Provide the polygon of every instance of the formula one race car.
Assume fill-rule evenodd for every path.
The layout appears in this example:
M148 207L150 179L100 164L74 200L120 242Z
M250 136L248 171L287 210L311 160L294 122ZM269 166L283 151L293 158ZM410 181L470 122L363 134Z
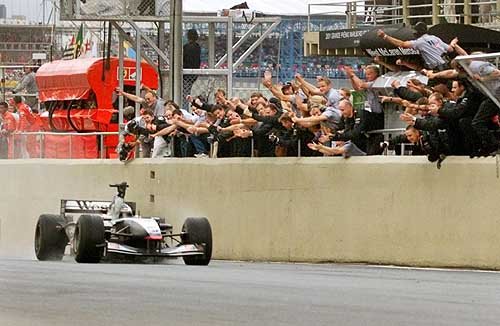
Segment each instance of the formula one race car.
M60 215L42 214L37 221L35 233L35 252L38 260L61 260L64 254L66 246L70 245L72 254L78 263L98 263L102 258L118 256L165 257L182 257L186 265L208 265L210 261L212 252L212 235L210 223L205 217L197 218L191 217L186 219L179 234L173 234L172 225L165 223L164 219L156 217L142 217L135 214L135 203L124 201L126 190L128 186L126 182L109 185L118 189L112 201L80 200L61 200ZM76 222L73 221L73 216L67 214L80 214Z

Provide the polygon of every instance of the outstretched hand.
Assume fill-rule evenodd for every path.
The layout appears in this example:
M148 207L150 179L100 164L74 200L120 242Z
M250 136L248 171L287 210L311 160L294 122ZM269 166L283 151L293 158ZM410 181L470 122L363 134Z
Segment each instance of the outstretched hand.
M410 125L414 125L415 123L415 118L412 114L408 113L404 113L400 115L400 120L401 120L405 122Z

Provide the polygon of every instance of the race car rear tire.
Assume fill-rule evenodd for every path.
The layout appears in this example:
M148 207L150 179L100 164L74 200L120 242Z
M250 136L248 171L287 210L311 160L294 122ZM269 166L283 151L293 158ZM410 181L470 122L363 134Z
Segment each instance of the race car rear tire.
M73 239L73 251L75 256L75 260L80 263L99 263L102 257L105 244L105 232L103 220L100 215L81 215L77 222Z
M182 232L185 233L181 236L182 244L200 244L204 245L205 250L204 255L187 256L183 256L183 259L186 265L208 265L211 259L212 251L212 233L210 224L207 218L203 217L188 217L185 221L182 227Z
M49 214L43 214L39 216L36 226L35 233L35 253L38 260L43 261L53 260L54 261L60 261L64 255L65 248L68 243L68 239L64 230L65 221L63 217L59 215Z

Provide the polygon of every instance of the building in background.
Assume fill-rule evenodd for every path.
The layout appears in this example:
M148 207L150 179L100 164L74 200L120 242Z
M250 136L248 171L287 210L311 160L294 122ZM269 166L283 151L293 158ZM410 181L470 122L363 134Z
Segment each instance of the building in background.
M6 19L7 17L7 9L5 5L1 4L0 5L0 19Z

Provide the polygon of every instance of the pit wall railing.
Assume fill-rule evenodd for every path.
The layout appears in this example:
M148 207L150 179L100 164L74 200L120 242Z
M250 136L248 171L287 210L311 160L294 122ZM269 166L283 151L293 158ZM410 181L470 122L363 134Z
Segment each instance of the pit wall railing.
M56 132L16 132L6 136L0 136L0 159L69 159L97 159L116 158L114 151L107 143L107 137L113 137L117 140L118 132L90 132L86 133Z
M118 137L118 132L112 132L66 133L61 132L17 132L3 138L7 140L8 147L2 148L2 142L0 137L0 159L97 159L117 159L117 155L114 151L115 147L108 146L106 141L107 137ZM384 134L385 138L390 140L391 136L398 135L404 132L405 128L393 128L369 131L369 134ZM175 136L171 136L168 142L168 148L162 158L171 158L175 157ZM401 148L400 155L411 155L410 143L397 144ZM208 158L217 158L217 145L211 141ZM250 136L250 152L247 157L257 157L255 153L255 139ZM296 157L302 157L303 150L300 139L297 143L297 153ZM396 156L395 152L389 151L386 147L381 155ZM136 157L142 157L144 154L140 152L140 147L137 147Z
M455 58L455 59L469 76L469 80L479 89L485 94L500 108L500 53L476 53L478 54L459 56ZM479 64L483 67L479 72L474 71L472 67Z

